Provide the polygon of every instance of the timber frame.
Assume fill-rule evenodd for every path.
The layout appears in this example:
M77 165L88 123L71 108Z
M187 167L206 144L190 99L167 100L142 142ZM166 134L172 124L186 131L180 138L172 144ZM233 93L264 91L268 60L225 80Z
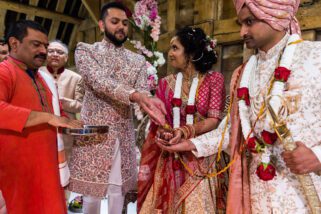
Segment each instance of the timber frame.
M161 32L160 38L158 42L158 49L166 54L168 51L170 39L174 36L176 30L186 25L201 27L210 36L214 36L218 42L217 50L220 57L215 69L222 70L227 79L230 78L232 70L249 56L252 52L243 47L241 39L239 35L240 28L236 22L236 16L234 6L232 0L158 0L159 12L162 19ZM112 0L4 0L0 0L0 38L5 34L5 27L13 21L20 19L25 19L36 20L46 27L49 33L49 40L55 39L59 39L68 45L70 50L69 65L73 66L73 53L77 43L82 42L92 43L102 39L102 35L98 27L99 14L101 6ZM321 7L321 0L301 0L300 8L297 15L302 31L303 38L310 40L320 40L321 20L319 14ZM133 10L136 0L121 0L129 9ZM163 76L173 71L170 67L165 66L161 70L160 75ZM130 37L139 38L135 33L131 33ZM132 48L128 42L125 46Z

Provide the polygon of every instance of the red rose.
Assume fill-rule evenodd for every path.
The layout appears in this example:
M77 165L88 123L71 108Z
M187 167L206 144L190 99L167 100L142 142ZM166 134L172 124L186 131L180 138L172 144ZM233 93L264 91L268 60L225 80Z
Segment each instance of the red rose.
M258 177L262 180L267 181L271 180L275 177L276 173L276 171L273 165L271 164L267 164L261 163L258 167L256 173Z
M251 152L256 153L257 153L256 146L257 148L257 141L256 137L252 137L250 138L249 138L247 143L247 147Z
M194 105L187 105L185 110L186 112L186 114L194 114L196 111L196 106Z
M174 107L180 107L182 104L182 100L179 98L173 98L172 102L171 102Z
M291 73L291 71L284 67L278 67L275 69L274 76L277 81L279 81L286 82Z
M273 145L277 139L277 135L276 133L272 133L265 130L263 130L261 134L261 136L265 144Z
M240 88L238 88L237 91L237 97L242 100L245 100L246 104L246 105L250 105L249 95L249 91L248 88L244 87Z

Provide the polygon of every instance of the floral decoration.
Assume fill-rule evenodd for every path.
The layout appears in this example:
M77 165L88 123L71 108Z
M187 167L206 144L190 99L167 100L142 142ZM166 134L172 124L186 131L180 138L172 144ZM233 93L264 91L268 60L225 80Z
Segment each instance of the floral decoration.
M161 18L158 14L158 8L157 1L153 0L141 0L136 2L133 15L133 19L131 22L136 32L142 34L143 42L135 40L130 41L134 46L138 53L144 55L146 59L149 63L147 64L148 70L148 81L151 91L155 90L158 82L157 69L165 63L163 53L157 51L157 42L159 39L160 32Z
M274 76L276 81L287 82L289 75L290 77L291 72L290 70L284 67L278 67L275 69Z

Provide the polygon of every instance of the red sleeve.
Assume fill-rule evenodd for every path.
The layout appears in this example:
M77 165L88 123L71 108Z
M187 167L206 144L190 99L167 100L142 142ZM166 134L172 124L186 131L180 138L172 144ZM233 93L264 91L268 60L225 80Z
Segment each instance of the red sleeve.
M10 71L8 67L4 66L4 62L0 66L0 129L4 129L11 130L19 132L22 132L23 129L31 111L30 109L22 108L23 107L14 106L10 104L10 100L14 90L15 80L15 79L14 75Z
M224 81L224 77L221 73L217 72L213 72L211 75L210 91L209 108L208 113L208 117L221 119L223 118L223 114L225 102L225 94L226 94L225 90Z
M60 100L59 103L60 113L61 117L65 117L69 119L70 119L66 113L64 111L62 107L62 104Z

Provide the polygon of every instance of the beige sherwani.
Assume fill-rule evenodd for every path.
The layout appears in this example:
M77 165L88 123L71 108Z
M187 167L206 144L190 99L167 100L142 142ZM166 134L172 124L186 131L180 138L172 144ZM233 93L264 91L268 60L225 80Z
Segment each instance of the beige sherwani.
M102 135L86 137L82 137L76 140L72 153L72 158L70 164L71 177L70 190L87 195L99 197L104 197L107 192L108 185L112 184L122 186L124 193L136 187L137 177L136 155L134 142L135 138L132 113L130 105L129 95L135 91L135 90L148 93L146 65L145 59L140 55L134 53L122 47L116 47L105 40L92 44L79 43L75 53L75 60L77 68L84 80L85 86L85 94L81 116L85 124L100 125L109 125L109 133ZM120 160L119 165L117 160Z
M321 84L321 43L304 41L297 46L290 70L292 71L288 81L288 90L284 92L286 99L292 107L291 113L287 119L287 124L292 134L295 141L302 141L304 144L312 149L321 161ZM257 154L252 154L249 170L250 184L251 206L252 213L265 214L275 213L278 214L301 214L308 213L307 203L303 197L301 188L296 178L285 165L281 155L283 151L283 145L279 142L274 145L272 154L276 159L276 165L277 175L272 181L261 181L255 173L257 167L260 162L260 156ZM257 87L262 88L267 87L266 83L276 67L280 55L287 41L288 34L278 44L266 53L261 51L257 54L258 64L256 71L258 73L256 81L258 83ZM218 143L221 138L221 134L225 123L221 123L218 129L198 137L192 140L198 150L194 154L198 157L208 156L218 151ZM311 173L316 188L321 199L321 178L315 174ZM259 134L263 128L264 120L259 120L254 131ZM225 134L224 147L227 148L229 141L229 135ZM250 117L252 125L256 117L251 110ZM228 131L233 133L233 130Z
M60 74L58 75L56 79L53 76L48 70L47 67L44 66L39 69L45 72L52 76L57 86L58 90L59 98L61 102L63 111L65 112L68 117L72 119L76 119L76 113L80 113L81 108L84 94L84 86L83 81L80 75L70 70L66 69ZM66 154L69 160L71 151L74 140L74 136L63 135L63 138Z

